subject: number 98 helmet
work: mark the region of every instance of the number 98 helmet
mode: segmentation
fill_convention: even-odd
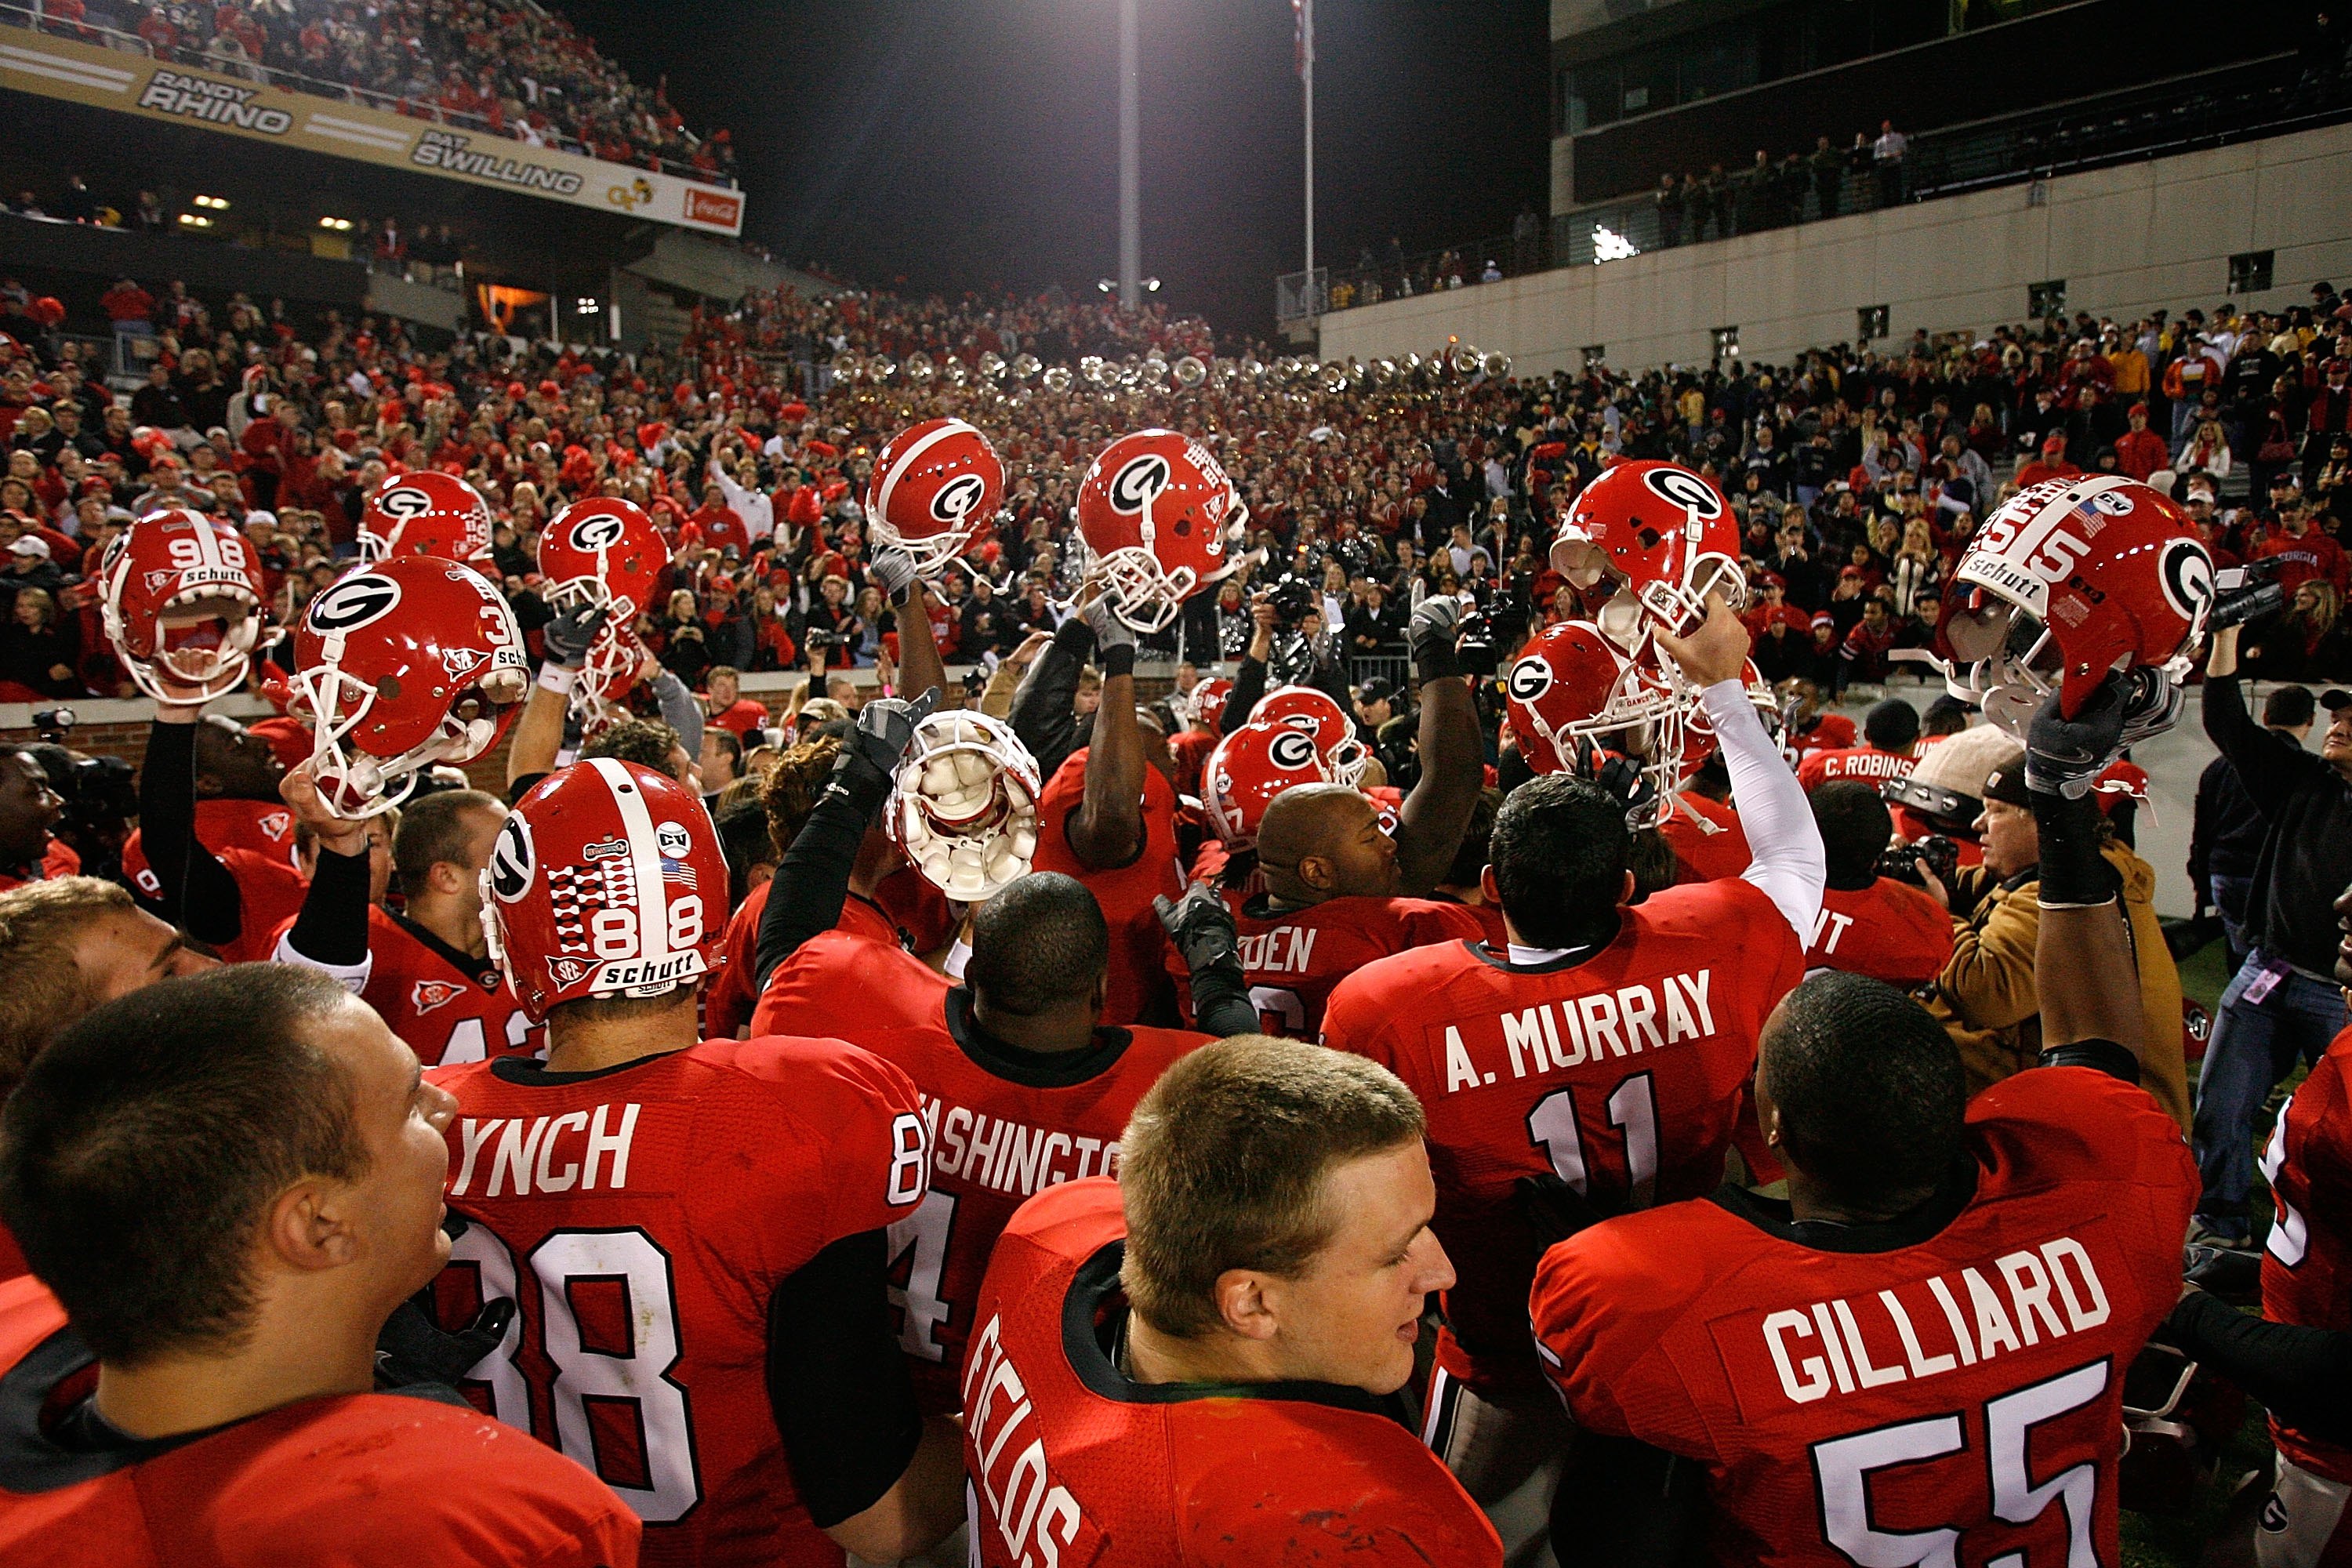
[[[1989,721],[2021,739],[2035,709],[2054,687],[2070,719],[2112,670],[2151,668],[2174,689],[2187,674],[2214,602],[2212,560],[2185,513],[2152,487],[2116,475],[2092,474],[2028,486],[1994,512],[1970,541],[1954,574],[1957,601],[1943,628],[1958,665],[1947,680],[1955,696],[1981,706]]]
[[[930,580],[960,555],[994,518],[1003,501],[1003,465],[983,434],[962,419],[942,418],[919,423],[896,436],[875,460],[866,498],[866,524],[876,543],[897,543],[910,552],[919,574]]]
[[[1522,758],[1538,773],[1576,773],[1580,766],[1579,740],[1654,724],[1670,707],[1670,695],[1663,681],[1648,679],[1590,623],[1566,620],[1538,631],[1504,674],[1507,713]]]
[[[1232,574],[1243,562],[1237,545],[1245,534],[1248,512],[1222,468],[1207,449],[1182,434],[1152,428],[1116,439],[1095,459],[1079,489],[1076,508],[1077,531],[1104,576],[1115,615],[1139,632],[1159,632],[1173,620],[1184,600]]]
[[[537,784],[510,812],[480,876],[481,916],[488,947],[530,1018],[539,1022],[561,1004],[593,997],[654,997],[696,984],[723,963],[728,870],[718,835],[698,796],[661,773],[617,759],[594,759],[559,771]]]
[[[1029,871],[1036,844],[1036,805],[1043,784],[1035,760],[1008,725],[974,710],[931,713],[918,726],[908,752],[895,773],[892,797],[884,820],[889,836],[926,879],[958,901],[978,903]]]
[[[1633,605],[1622,609],[1605,607],[1598,615],[1600,627],[1628,651],[1637,647],[1654,626],[1685,635],[1706,617],[1707,593],[1719,592],[1735,609],[1747,599],[1738,525],[1719,489],[1703,476],[1677,465],[1660,461],[1622,461],[1607,468],[1580,493],[1562,520],[1550,551],[1550,563],[1580,590],[1591,590],[1609,578],[1621,582]]]
[[[190,510],[173,508],[142,517],[110,545],[99,571],[102,625],[126,670],[142,692],[160,701],[210,700],[242,685],[261,626],[264,583],[251,545],[236,531]]]
[[[425,555],[457,562],[486,571],[491,563],[493,520],[488,501],[464,479],[435,469],[388,477],[365,500],[357,535],[360,561],[369,563],[397,555]]]
[[[530,690],[528,656],[511,610],[490,583],[465,565],[429,557],[401,555],[349,573],[311,599],[295,636],[296,671],[288,685],[314,726],[312,770],[323,801],[333,814],[352,820],[377,816],[404,799],[422,773],[435,764],[464,764],[493,746]]]

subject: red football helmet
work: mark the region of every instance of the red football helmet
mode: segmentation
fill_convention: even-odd
[[[581,604],[608,611],[607,626],[622,626],[652,609],[661,574],[672,556],[667,543],[645,512],[628,500],[595,497],[569,505],[541,533],[536,559],[545,584],[541,597],[559,612]]]
[[[1674,727],[1680,731],[1680,749],[1685,765],[1685,778],[1705,762],[1717,744],[1711,721],[1694,689],[1677,672],[1664,682],[1675,693],[1676,718]],[[1782,726],[1780,700],[1769,682],[1765,681],[1752,658],[1744,663],[1742,683],[1745,696],[1757,710],[1767,733],[1777,741]],[[1659,679],[1644,670],[1645,685]]]
[[[431,555],[487,570],[491,563],[493,517],[487,500],[467,480],[436,469],[387,477],[365,500],[357,537],[360,561],[369,563],[397,555]]]
[[[1308,729],[1278,721],[1253,721],[1223,737],[1203,765],[1202,794],[1214,830],[1223,843],[1235,850],[1252,847],[1267,805],[1283,791],[1300,784],[1340,782],[1327,763],[1315,734]]]
[[[126,670],[142,691],[160,701],[208,700],[241,686],[260,632],[265,588],[257,556],[239,532],[190,510],[173,508],[144,516],[110,543],[99,571],[102,625]],[[164,676],[180,689],[166,690]]]
[[[1628,651],[1638,647],[1654,626],[1684,635],[1705,618],[1706,594],[1719,591],[1736,609],[1747,599],[1738,526],[1722,493],[1706,478],[1678,465],[1659,461],[1623,461],[1607,468],[1573,500],[1550,550],[1550,563],[1580,590],[1590,590],[1610,578],[1622,584],[1620,599],[1597,612],[1598,626]]]
[[[2174,689],[2187,674],[2216,596],[2212,560],[2186,514],[2155,489],[2118,475],[2094,473],[2028,486],[1993,513],[1971,540],[1954,575],[1958,602],[1943,628],[1958,665],[1948,679],[1954,695],[1981,706],[1989,721],[2021,739],[2035,709],[2055,685],[2063,712],[2072,718],[2111,670],[2155,668]]]
[[[509,814],[481,874],[481,914],[489,948],[527,1014],[536,1022],[559,1004],[591,997],[652,997],[694,984],[723,963],[728,869],[715,827],[697,795],[653,769],[614,759],[594,759],[557,771],[531,789]]]
[[[1043,788],[1037,763],[1008,724],[973,710],[933,712],[921,721],[894,778],[893,798],[884,818],[889,835],[926,879],[959,902],[981,902],[1029,870],[1036,844],[1036,800]]]
[[[1314,733],[1328,771],[1335,780],[1354,786],[1360,784],[1370,760],[1370,751],[1358,737],[1355,724],[1336,700],[1318,688],[1286,685],[1265,694],[1248,715],[1251,722],[1277,722]]]
[[[464,764],[493,746],[529,691],[528,655],[511,610],[492,584],[467,566],[430,557],[401,555],[351,572],[312,598],[295,636],[296,671],[289,683],[315,731],[310,763],[327,808],[348,820],[377,816],[406,797],[421,773],[436,764]]]
[[[583,739],[592,736],[625,714],[618,706],[633,688],[649,655],[646,647],[629,628],[608,622],[592,641],[580,673],[571,691],[568,706],[580,726]]]
[[[1003,501],[1003,463],[983,434],[963,420],[941,417],[917,424],[894,437],[875,459],[866,497],[866,525],[875,543],[898,543],[913,556],[919,574],[930,580],[959,556],[993,520]]]
[[[1183,434],[1151,428],[1116,439],[1093,462],[1080,488],[1076,507],[1078,531],[1106,580],[1115,615],[1139,632],[1155,632],[1171,624],[1186,598],[1232,574],[1243,562],[1235,545],[1245,537],[1248,511],[1215,458]]]
[[[1233,689],[1233,681],[1219,676],[1199,681],[1179,708],[1179,717],[1212,733],[1218,733]]]
[[[1523,760],[1538,774],[1579,770],[1579,740],[1639,728],[1644,736],[1672,704],[1664,684],[1654,676],[1648,679],[1590,623],[1567,620],[1544,628],[1532,637],[1505,674],[1506,710]]]

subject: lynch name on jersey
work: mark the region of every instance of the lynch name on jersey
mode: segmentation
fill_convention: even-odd
[[[1093,1175],[1117,1175],[1118,1142],[1016,1122],[924,1095],[919,1098],[933,1152],[933,1168],[936,1175],[1026,1197],[1053,1185]]]
[[[1505,1065],[1514,1079],[1570,1068],[1607,1057],[1622,1058],[1691,1039],[1712,1037],[1718,1030],[1709,1005],[1711,968],[1664,975],[1658,984],[1638,983],[1496,1015],[1491,1030],[1472,1025],[1472,1037],[1465,1041],[1461,1025],[1446,1024],[1444,1037],[1447,1094],[1496,1082]]]
[[[467,1195],[478,1172],[482,1178],[481,1197],[523,1196],[570,1192],[619,1191],[626,1188],[631,1151],[642,1107],[631,1101],[623,1105],[599,1104],[592,1114],[580,1110],[531,1118],[460,1118],[460,1169],[448,1192],[453,1198]]]

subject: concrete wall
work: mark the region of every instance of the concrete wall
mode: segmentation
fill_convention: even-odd
[[[2065,279],[2067,308],[2123,315],[2213,303],[2223,297],[2231,253],[2274,249],[2274,288],[2247,301],[2264,308],[2307,302],[2312,281],[2352,278],[2352,125],[2326,129],[1736,238],[1332,313],[1321,320],[1321,357],[1363,359],[1443,348],[1449,335],[1512,357],[1517,374],[1578,368],[1580,345],[1601,342],[1619,367],[1707,362],[1712,327],[1738,325],[1742,354],[1751,362],[1785,362],[1803,348],[1852,340],[1859,307],[1887,304],[1894,338],[2024,320],[2029,283]]]

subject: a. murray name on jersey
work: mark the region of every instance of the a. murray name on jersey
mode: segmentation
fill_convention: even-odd
[[[1447,1093],[1495,1084],[1507,1069],[1513,1079],[1568,1069],[1607,1058],[1622,1058],[1717,1035],[1717,1029],[1710,1006],[1711,968],[1668,974],[1655,983],[1640,982],[1498,1014],[1491,1030],[1471,1026],[1476,1042],[1465,1041],[1460,1025],[1447,1023],[1444,1036]]]
[[[2110,1320],[2112,1305],[2087,1248],[2069,1235],[1994,1258],[1983,1267],[1970,1266],[1870,1293],[1774,1310],[1757,1324],[1783,1394],[1793,1405],[1934,1377],[2098,1327]]]
[[[448,1192],[453,1198],[477,1194],[485,1198],[626,1189],[633,1142],[642,1109],[639,1103],[599,1104],[592,1112],[579,1110],[527,1118],[460,1118],[460,1169]]]
[[[929,1130],[934,1176],[1026,1197],[1051,1186],[1090,1176],[1117,1174],[1118,1143],[1008,1121],[924,1095],[921,1100],[923,1117]]]

